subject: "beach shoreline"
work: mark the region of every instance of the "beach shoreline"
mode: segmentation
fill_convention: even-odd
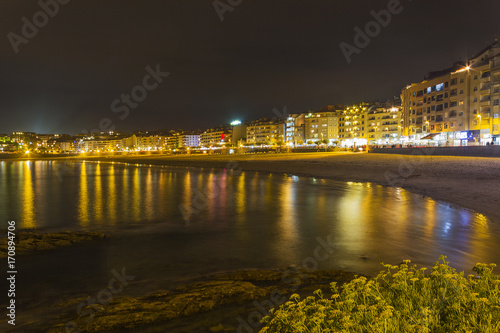
[[[113,162],[134,164],[223,169],[231,169],[252,172],[266,172],[328,179],[345,182],[368,182],[384,186],[393,186],[402,188],[408,191],[485,215],[491,220],[500,222],[500,211],[496,208],[500,203],[500,181],[497,176],[500,172],[500,158],[476,157],[408,155],[332,152],[324,153],[302,153],[226,155],[161,155],[157,154],[143,155],[118,155],[96,156],[25,158],[6,159],[10,161],[43,160]]]

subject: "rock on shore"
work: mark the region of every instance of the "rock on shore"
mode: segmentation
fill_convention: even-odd
[[[33,253],[38,251],[47,250],[74,245],[78,243],[106,238],[105,234],[94,232],[74,232],[66,231],[55,233],[43,233],[28,231],[16,232],[15,247],[15,251],[16,255],[21,255],[29,253]],[[0,258],[4,258],[7,257],[8,251],[8,243],[9,239],[5,235],[0,238]]]

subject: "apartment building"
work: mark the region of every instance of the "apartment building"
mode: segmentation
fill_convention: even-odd
[[[166,147],[165,146],[166,138],[162,136],[155,135],[153,136],[138,136],[137,138],[136,145],[137,149],[144,151],[148,151],[155,150],[153,151],[162,150]]]
[[[371,103],[361,103],[356,105],[346,106],[343,111],[338,112],[339,116],[339,137],[342,147],[353,147],[367,145],[368,143],[368,134],[367,136],[368,126],[367,117],[369,109],[372,105]]]
[[[272,120],[264,119],[257,120],[250,123],[247,127],[246,131],[247,143],[251,144],[262,145],[269,145],[280,144],[284,142],[284,123],[278,120],[276,121]]]
[[[75,152],[75,145],[74,141],[61,141],[57,143],[57,147],[58,151],[65,153]]]
[[[108,152],[121,151],[124,149],[123,144],[123,139],[103,140],[93,140],[84,140],[77,145],[79,150],[83,152]]]
[[[228,126],[221,126],[214,128],[208,129],[200,134],[200,145],[203,147],[214,147],[226,145],[231,144],[232,138],[232,129]]]
[[[171,150],[175,149],[179,147],[179,143],[178,134],[175,134],[165,137],[165,149],[170,150]]]
[[[184,147],[182,148],[193,147],[199,147],[200,145],[200,135],[192,134],[181,134],[177,136],[177,141],[178,139],[177,145],[179,148]]]
[[[403,115],[400,103],[395,103],[389,106],[389,102],[384,105],[374,105],[366,111],[366,128],[367,132],[366,136],[369,145],[392,145],[401,143],[403,131]]]
[[[305,114],[290,114],[286,119],[284,124],[285,130],[285,134],[284,136],[285,140],[285,144],[289,146],[302,145],[305,141]]]
[[[0,153],[3,152],[13,152],[17,151],[19,145],[13,142],[12,142],[10,137],[6,135],[0,135]]]
[[[500,134],[499,130],[500,96],[500,45],[497,40],[466,62],[455,62],[451,67],[441,71],[429,73],[423,82],[409,84],[401,93],[403,112],[404,134],[410,142],[433,141],[441,145],[479,145],[497,141]]]
[[[304,124],[305,141],[308,145],[309,143],[335,145],[339,140],[339,118],[338,112],[335,111],[335,107],[330,106],[326,109],[315,112],[311,112],[305,115]]]

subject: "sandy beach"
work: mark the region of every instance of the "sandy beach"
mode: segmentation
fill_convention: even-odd
[[[65,160],[73,160],[78,159],[161,165],[212,168],[240,169],[244,171],[272,172],[331,179],[340,181],[357,182],[370,182],[385,186],[397,186],[416,193],[478,212],[487,216],[490,220],[500,222],[500,211],[497,207],[500,203],[500,159],[494,158],[443,156],[431,156],[421,155],[417,156],[384,154],[354,153],[336,152],[338,153],[307,153],[228,155],[130,155],[97,157],[55,158]]]

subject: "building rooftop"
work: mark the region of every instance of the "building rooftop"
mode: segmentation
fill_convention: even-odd
[[[442,70],[436,71],[432,71],[427,74],[424,78],[424,80],[431,80],[435,78],[449,74],[454,72],[466,66],[465,62],[463,61],[455,61],[451,67]]]

